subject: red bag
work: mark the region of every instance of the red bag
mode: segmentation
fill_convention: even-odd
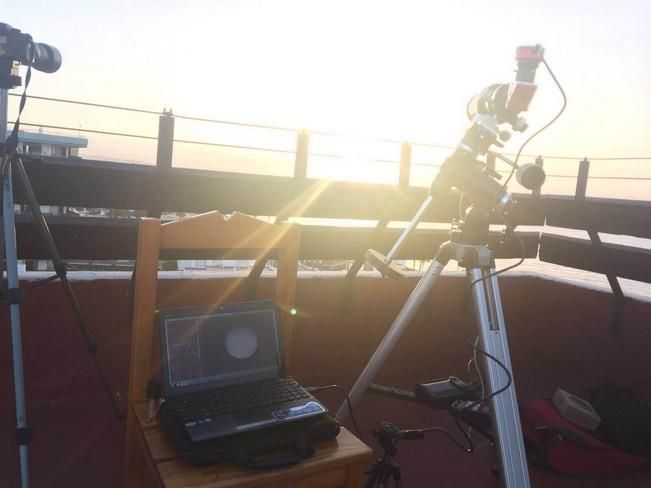
[[[648,459],[633,455],[602,442],[590,433],[563,418],[550,400],[536,400],[521,410],[521,419],[527,450],[535,463],[564,474],[583,474],[602,475],[638,471],[651,466]]]

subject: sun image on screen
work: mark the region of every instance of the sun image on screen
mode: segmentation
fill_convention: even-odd
[[[225,340],[225,346],[226,350],[231,357],[238,359],[248,359],[258,350],[258,339],[256,334],[250,327],[244,326],[236,326],[227,333]]]
[[[241,312],[206,314],[189,317],[167,319],[165,323],[167,338],[167,365],[170,385],[174,388],[204,383],[215,383],[230,384],[253,377],[271,377],[280,370],[280,360],[279,343],[274,314],[269,310],[257,310]]]

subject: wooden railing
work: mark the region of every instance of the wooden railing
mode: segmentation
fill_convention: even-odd
[[[133,215],[159,216],[163,211],[198,213],[217,209],[223,213],[238,211],[253,215],[272,216],[279,220],[295,217],[377,220],[376,229],[358,228],[305,227],[301,254],[306,259],[353,259],[368,246],[388,250],[398,231],[385,228],[390,221],[409,221],[426,196],[426,189],[410,187],[411,173],[415,163],[412,159],[412,148],[433,148],[451,150],[451,146],[423,142],[415,143],[391,139],[377,139],[394,147],[391,162],[396,164],[396,185],[378,185],[307,179],[310,157],[342,158],[336,154],[318,154],[311,149],[310,136],[349,137],[344,134],[195,117],[139,108],[108,105],[93,102],[29,96],[49,103],[80,106],[130,115],[135,113],[158,118],[158,134],[131,134],[37,124],[24,121],[23,125],[157,141],[156,166],[73,159],[29,159],[24,162],[40,203],[46,205],[132,210]],[[579,166],[575,197],[540,197],[536,194],[518,196],[519,206],[512,220],[519,225],[547,225],[588,231],[592,242],[549,234],[527,233],[524,237],[527,257],[539,256],[541,260],[607,274],[614,292],[619,294],[616,276],[651,282],[651,259],[647,250],[601,243],[599,232],[651,238],[651,203],[585,198],[590,162],[584,159]],[[124,219],[70,220],[64,217],[51,217],[50,222],[65,257],[82,259],[129,259],[133,257],[135,224]],[[292,178],[173,168],[173,152],[176,144],[197,144],[262,152],[282,152],[294,156]],[[284,148],[255,147],[227,144],[223,141],[198,141],[182,140],[175,137],[176,119],[216,125],[295,134],[295,146]],[[429,259],[446,234],[440,231],[418,231],[397,258]],[[457,215],[457,197],[450,196],[431,206],[422,221],[447,223]],[[23,257],[45,257],[25,220],[18,220],[19,251]],[[500,257],[520,257],[520,248],[509,242],[499,245],[499,235],[491,239]],[[24,203],[20,185],[16,185],[16,203]],[[568,156],[549,156],[553,160],[572,159]],[[645,158],[619,157],[598,159],[649,159]],[[550,175],[567,179],[571,175]],[[543,165],[540,156],[535,163]]]
[[[408,221],[426,196],[427,190],[423,188],[331,181],[170,168],[162,172],[153,166],[72,159],[25,159],[27,171],[41,205],[135,210],[134,215],[143,215],[154,201],[162,210],[194,213],[215,210],[225,213],[237,211],[253,215],[389,221]],[[518,207],[513,219],[519,225],[546,225],[651,238],[651,202],[545,196],[517,195]],[[51,217],[49,221],[62,252],[68,258],[131,259],[135,248],[135,220],[67,217]],[[542,260],[603,273],[613,270],[619,276],[651,282],[651,269],[649,253],[641,249],[603,244],[604,253],[612,252],[605,258],[590,251],[590,241],[543,234],[540,251]],[[301,255],[306,259],[338,259],[353,258],[366,247],[374,246],[388,250],[397,235],[397,229],[376,230],[372,228],[305,226]],[[446,231],[425,230],[417,232],[399,257],[407,259],[426,259],[434,255],[437,243],[445,238]],[[19,251],[22,258],[45,258],[36,238],[30,234],[29,217],[18,218]],[[423,222],[446,223],[457,216],[457,196],[451,195],[434,204],[423,217]],[[538,255],[538,233],[524,233],[528,258]],[[508,242],[502,245],[500,257],[519,257],[519,247]],[[16,182],[16,203],[26,203],[19,182]],[[497,245],[499,238],[496,234],[492,240]]]
[[[409,221],[426,196],[427,189],[410,187],[413,147],[443,148],[439,145],[382,139],[399,149],[390,162],[396,164],[396,185],[386,185],[317,180],[307,178],[310,155],[338,159],[342,155],[318,154],[310,150],[310,135],[341,136],[333,133],[198,118],[163,112],[32,96],[54,103],[86,105],[96,108],[141,113],[158,117],[158,135],[126,134],[84,128],[84,132],[153,140],[157,141],[156,166],[76,159],[25,159],[27,171],[41,205],[128,210],[130,216],[160,216],[164,211],[197,213],[216,209],[225,214],[237,211],[253,215],[274,217],[278,222],[293,217],[376,221],[375,227],[303,226],[300,254],[302,259],[356,259],[353,272],[360,264],[364,251],[370,247],[386,252],[396,240],[399,230],[386,227],[390,221]],[[525,257],[607,275],[615,298],[613,321],[615,329],[625,300],[618,277],[651,283],[651,250],[601,242],[600,233],[618,234],[651,239],[651,202],[585,198],[590,162],[586,159],[580,163],[574,197],[545,196],[535,193],[517,196],[518,206],[510,218],[517,225],[549,226],[588,231],[589,240],[536,232],[519,233],[525,244]],[[52,216],[48,220],[62,256],[67,259],[110,260],[135,258],[136,218],[83,218]],[[294,154],[292,177],[279,177],[173,168],[174,144],[199,144],[232,149]],[[191,141],[174,138],[175,119],[296,133],[296,147],[282,149],[225,144],[221,141]],[[434,255],[439,244],[447,239],[447,230],[417,230],[396,258],[426,260]],[[24,214],[16,219],[19,257],[25,259],[47,259],[47,252]],[[458,196],[450,195],[437,201],[423,217],[422,222],[448,223],[458,216]],[[522,257],[522,250],[515,241],[494,233],[489,241],[498,258]],[[15,203],[27,203],[17,183]],[[22,125],[71,130],[67,127],[56,127],[26,122]],[[569,159],[564,156],[555,156],[551,159]],[[164,258],[173,259],[181,256],[169,255]],[[540,156],[535,163],[543,165]],[[571,175],[551,175],[566,178]]]

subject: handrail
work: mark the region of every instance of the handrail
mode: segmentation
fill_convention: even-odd
[[[51,102],[72,104],[100,108],[159,116],[168,115],[178,119],[243,127],[290,132],[297,132],[305,129],[292,127],[218,119],[178,114],[163,109],[162,111],[84,101],[32,95],[27,95],[27,98]],[[113,132],[94,129],[86,129],[30,123],[23,123],[23,125],[36,126],[65,130],[149,139],[155,139],[155,137],[142,135]],[[442,149],[454,149],[455,145],[421,141],[408,141],[385,137],[376,137],[374,141],[383,143],[402,144],[408,143],[413,146],[437,148]],[[593,161],[614,161],[651,160],[651,156],[616,156],[608,157],[598,156],[589,158]],[[360,137],[356,134],[321,130],[311,130],[310,134],[337,137]],[[549,160],[579,160],[583,157],[564,155],[546,155],[545,158]],[[248,146],[242,146],[246,149],[277,151],[277,149]],[[212,144],[207,142],[182,140],[177,142],[195,144]],[[535,154],[521,154],[522,157],[534,158],[541,155]],[[22,95],[10,92],[10,96],[18,97]],[[378,162],[399,162],[397,161],[379,160]],[[514,153],[503,153],[507,155],[514,155]],[[333,157],[332,154],[325,157]],[[231,145],[225,144],[228,148]]]

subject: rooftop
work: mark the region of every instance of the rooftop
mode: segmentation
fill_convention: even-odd
[[[24,143],[47,144],[51,144],[79,148],[86,148],[88,145],[88,139],[80,136],[76,137],[72,136],[55,134],[44,133],[40,131],[36,132],[20,130],[18,136],[19,141]]]

